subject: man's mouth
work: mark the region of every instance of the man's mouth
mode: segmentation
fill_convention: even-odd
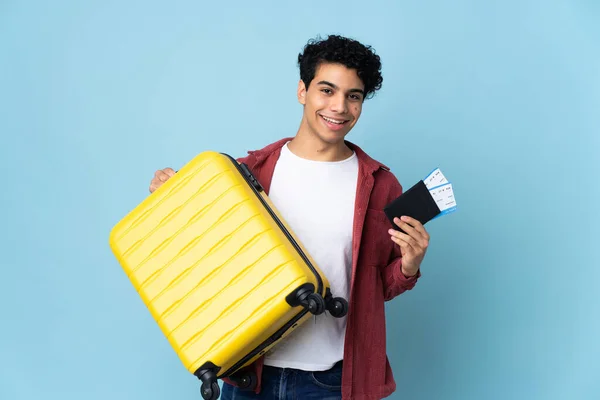
[[[329,123],[335,125],[340,125],[340,126],[348,122],[348,120],[338,119],[328,117],[321,115],[320,115],[322,119]]]

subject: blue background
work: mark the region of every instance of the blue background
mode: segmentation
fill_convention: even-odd
[[[146,196],[155,169],[181,166],[199,152],[213,148],[238,156],[296,132],[302,110],[295,97],[298,78],[296,56],[310,37],[340,32],[374,46],[383,59],[384,88],[364,106],[363,117],[348,138],[391,167],[406,189],[438,165],[453,183],[460,211],[427,225],[433,239],[418,287],[388,304],[389,354],[399,388],[392,399],[600,399],[600,263],[598,259],[600,120],[600,2],[593,0],[549,1],[441,1],[249,2],[63,1],[45,2],[3,0],[0,5],[0,160],[2,168],[2,220],[1,261],[0,399],[200,399],[198,381],[185,370],[150,317],[107,246],[110,227]]]

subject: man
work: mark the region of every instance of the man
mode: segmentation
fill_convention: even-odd
[[[256,372],[258,383],[254,391],[241,390],[227,378],[223,384],[222,399],[379,399],[389,396],[396,388],[386,353],[384,303],[413,287],[420,276],[420,266],[428,247],[429,235],[419,222],[410,218],[397,219],[396,224],[407,234],[394,230],[383,212],[384,206],[402,193],[402,186],[387,167],[371,158],[360,148],[345,139],[360,118],[364,101],[381,88],[380,58],[370,48],[354,40],[338,36],[330,36],[324,40],[310,41],[299,56],[300,79],[296,95],[304,110],[298,131],[294,138],[285,138],[237,160],[248,165],[278,209],[331,282],[332,292],[349,300],[349,310],[346,317],[338,319],[324,313],[305,324],[251,366],[251,370]],[[175,173],[170,167],[156,172],[150,186],[151,193]]]

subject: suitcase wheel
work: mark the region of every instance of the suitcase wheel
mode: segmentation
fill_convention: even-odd
[[[200,390],[203,400],[215,400],[219,398],[220,394],[220,390],[219,386],[217,382],[217,378],[215,370],[220,369],[210,362],[207,362],[194,373],[198,378],[202,382]]]
[[[340,318],[346,315],[348,311],[348,304],[347,300],[341,297],[333,297],[329,288],[327,288],[325,298],[326,308],[334,318]]]
[[[246,391],[251,391],[255,390],[258,382],[256,374],[253,372],[245,372],[243,373],[239,373],[232,376],[229,378],[233,381],[238,385],[239,389]]]
[[[310,293],[306,299],[308,311],[315,315],[321,315],[325,310],[326,305],[323,297],[315,293]]]
[[[323,297],[319,294],[314,292],[314,286],[311,284],[304,284],[286,297],[286,300],[292,307],[301,306],[308,310],[311,314],[317,315],[322,314],[326,309],[326,303]]]
[[[327,309],[333,317],[338,318],[342,317],[346,315],[348,310],[348,302],[344,298],[336,297],[329,300],[327,304]]]
[[[216,400],[219,398],[220,394],[220,390],[219,386],[217,382],[213,381],[214,382],[206,382],[202,383],[201,388],[201,394],[204,400]]]
[[[258,383],[258,381],[257,377],[255,373],[250,373],[244,377],[243,382],[246,382],[246,385],[244,387],[245,390],[254,391]]]

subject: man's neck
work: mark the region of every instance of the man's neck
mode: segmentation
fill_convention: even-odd
[[[315,161],[323,161],[332,162],[345,160],[352,155],[353,151],[345,144],[344,139],[336,143],[328,143],[321,140],[315,135],[301,129],[288,145],[290,151],[299,157]]]

